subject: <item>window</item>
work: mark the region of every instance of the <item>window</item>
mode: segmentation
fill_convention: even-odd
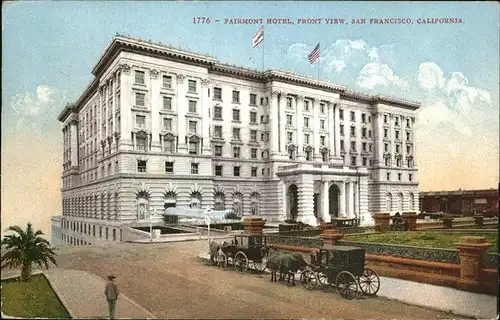
[[[250,123],[257,123],[257,113],[255,112],[250,112]]]
[[[372,136],[372,131],[370,130],[369,129],[368,134],[369,138],[373,137]]]
[[[286,102],[286,107],[288,108],[292,108],[292,99],[291,97],[287,97]]]
[[[387,124],[388,122],[388,116],[386,115],[384,115],[384,124]]]
[[[140,160],[137,161],[137,166],[138,172],[142,172],[145,173],[147,169],[147,165],[146,161]]]
[[[239,103],[240,101],[240,92],[235,90],[233,91],[232,92],[232,102],[235,103]]]
[[[250,141],[253,142],[257,142],[257,130],[250,130]]]
[[[399,126],[399,117],[396,117],[395,120],[395,126]]]
[[[389,144],[387,143],[385,143],[384,146],[384,152],[388,152],[389,148]]]
[[[136,92],[135,95],[135,105],[138,106],[145,106],[145,94]]]
[[[343,109],[339,109],[339,119],[342,120],[344,119],[344,110]]]
[[[351,156],[351,164],[352,166],[356,166],[357,165],[356,156]]]
[[[365,138],[366,138],[366,128],[362,128],[362,137]]]
[[[189,144],[189,154],[198,154],[198,145],[199,145],[198,141],[190,141]]]
[[[362,123],[366,123],[366,114],[364,113],[361,114],[361,119]]]
[[[308,100],[304,100],[304,111],[309,111],[309,109],[310,101]]]
[[[390,181],[390,172],[388,172],[387,171],[386,176],[387,181]]]
[[[257,98],[256,94],[250,94],[250,105],[256,105],[256,98]]]
[[[372,144],[369,144],[368,147],[370,153],[372,150]]]
[[[304,117],[304,127],[308,128],[309,126],[309,118],[308,117]]]
[[[218,157],[222,156],[222,146],[216,145],[218,146],[214,146],[214,155]]]
[[[410,128],[410,119],[406,119],[406,127],[409,128]]]
[[[214,126],[214,137],[217,138],[222,138],[222,126]]]
[[[233,147],[233,157],[235,158],[239,158],[240,156],[240,147]]]
[[[251,148],[251,159],[257,159],[257,148]]]
[[[172,84],[172,77],[170,76],[164,75],[162,78],[163,82],[162,80],[162,86],[165,88],[171,88]]]
[[[320,129],[324,130],[325,128],[325,120],[320,120]]]
[[[364,157],[362,159],[362,165],[365,166],[367,165],[367,159],[368,158]]]
[[[398,181],[401,181],[401,173],[398,173]]]
[[[197,101],[191,100],[189,100],[189,112],[192,113],[197,113]]]
[[[174,163],[172,162],[165,162],[165,172],[168,173],[173,173],[174,171]]]
[[[222,176],[223,174],[223,166],[221,165],[215,165],[215,176]]]
[[[257,177],[257,169],[259,168],[255,167],[252,167],[251,170],[251,176],[253,177]]]
[[[385,158],[385,166],[389,166],[389,160],[390,162],[389,158]]]
[[[233,110],[233,121],[240,121],[240,110],[234,109]]]
[[[197,122],[195,121],[189,121],[189,133],[196,133],[197,131]]]
[[[214,119],[222,120],[222,107],[214,107]]]
[[[222,89],[217,87],[214,87],[214,100],[218,100],[221,101],[222,99]]]
[[[141,115],[136,115],[136,126],[139,128],[144,128],[145,126],[145,121],[146,117]]]
[[[312,152],[310,151],[306,151],[306,161],[311,161],[312,159]]]
[[[174,140],[170,139],[164,138],[164,152],[170,153],[174,153]]]
[[[356,112],[352,111],[350,113],[350,120],[354,122],[355,120],[355,113]]]
[[[287,140],[288,142],[292,142],[293,140],[293,132],[287,132]]]
[[[172,131],[172,119],[166,118],[164,118],[163,125],[163,129],[167,131]]]
[[[408,178],[411,183],[412,180],[412,175],[413,174],[409,173]]]
[[[240,175],[240,166],[234,166],[233,169],[233,174],[235,177],[239,177]]]
[[[400,145],[398,144],[396,144],[396,153],[399,153],[400,151]]]
[[[291,126],[293,123],[293,116],[288,114],[286,115],[287,121],[287,125]]]
[[[136,144],[137,150],[144,151],[146,151],[146,138],[138,137],[136,139]]]
[[[310,134],[304,134],[304,144],[308,144],[310,143],[309,139],[310,141]]]
[[[198,174],[199,172],[199,164],[197,163],[191,163],[191,174]]]
[[[233,139],[238,140],[240,140],[240,128],[233,128],[233,136],[232,134]]]
[[[188,83],[188,92],[192,93],[196,93],[196,87],[197,85],[195,80],[189,80]]]
[[[409,141],[410,141],[410,132],[406,132],[406,140]]]
[[[407,144],[406,149],[407,154],[410,154],[411,152],[411,147],[408,145]]]
[[[171,97],[163,96],[163,109],[166,110],[171,110],[172,108],[172,99]]]
[[[144,71],[140,71],[136,70],[135,73],[135,84],[139,84],[144,85],[145,83],[145,75]]]
[[[320,105],[320,110],[321,114],[324,114],[325,112],[325,105],[326,104],[322,103]]]
[[[388,138],[388,130],[386,129],[384,129],[384,138]]]
[[[355,137],[355,128],[356,127],[352,126],[351,125],[350,132],[351,137]]]
[[[343,136],[344,136],[344,126],[342,123],[340,126],[340,135]]]
[[[407,165],[409,168],[413,166],[413,162],[412,159],[408,159],[407,161]]]
[[[345,148],[344,140],[340,140],[340,148],[342,152],[343,150],[344,152]]]
[[[351,141],[351,143],[350,147],[351,151],[356,151],[356,143],[355,141]]]
[[[395,133],[395,139],[399,139],[399,130],[396,130]]]
[[[366,148],[367,144],[368,143],[364,142],[362,144],[362,151],[366,152]]]
[[[289,148],[288,150],[289,160],[295,160],[295,150],[293,148]]]
[[[320,144],[321,146],[325,146],[326,145],[325,142],[325,136],[320,136]]]

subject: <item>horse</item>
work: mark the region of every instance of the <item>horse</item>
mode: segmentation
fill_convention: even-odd
[[[284,281],[285,276],[288,275],[287,281],[287,285],[295,286],[295,274],[297,271],[305,269],[308,265],[306,261],[303,258],[301,254],[297,253],[291,253],[279,251],[272,249],[268,252],[266,267],[271,270],[271,282]],[[277,279],[277,274],[278,270],[280,273],[279,279]],[[290,279],[292,279],[292,283],[290,285]]]

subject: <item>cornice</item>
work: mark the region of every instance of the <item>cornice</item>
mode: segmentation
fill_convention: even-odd
[[[365,102],[372,105],[379,103],[387,103],[391,105],[395,105],[404,107],[409,108],[415,110],[421,107],[421,103],[397,98],[381,95],[370,95],[349,91],[347,91],[340,94],[340,99],[351,100],[361,102]]]

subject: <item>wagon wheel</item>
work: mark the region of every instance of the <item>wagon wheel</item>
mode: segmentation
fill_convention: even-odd
[[[227,268],[228,262],[228,258],[223,252],[219,254],[216,259],[217,259],[217,264],[222,267],[225,268]]]
[[[248,263],[249,261],[247,257],[244,252],[240,251],[235,255],[234,259],[233,257],[233,262],[235,269],[239,272],[246,272],[248,268]]]
[[[327,274],[322,272],[318,272],[317,274],[318,280],[319,283],[324,286],[329,286],[333,285],[333,283],[329,283]]]
[[[265,258],[260,259],[262,260],[257,260],[253,261],[253,269],[257,270],[257,271],[261,272],[265,271],[267,262],[267,259]]]
[[[380,286],[380,280],[378,275],[374,270],[367,268],[366,267],[362,275],[358,278],[360,288],[363,293],[370,296],[374,296],[379,290]]]
[[[346,271],[342,271],[337,275],[336,282],[337,289],[340,295],[344,298],[350,300],[358,295],[358,284],[356,278],[350,272]]]
[[[313,271],[309,270],[306,270],[302,272],[301,277],[301,282],[305,289],[306,288],[308,290],[312,290],[316,287],[317,283],[317,279],[316,275]]]

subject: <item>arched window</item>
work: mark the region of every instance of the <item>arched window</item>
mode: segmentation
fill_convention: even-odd
[[[114,220],[117,220],[118,218],[118,194],[119,193],[115,192],[114,197]]]
[[[149,202],[146,198],[142,198],[142,197],[138,199],[137,200],[137,206],[136,210],[137,214],[137,219],[139,220],[143,220],[145,219],[147,214],[146,215],[149,206]]]
[[[103,194],[101,194],[101,214],[100,219],[104,219],[105,215],[105,195]]]
[[[110,220],[111,220],[111,193],[108,193],[107,200],[107,219]]]
[[[400,193],[398,194],[398,198],[399,210],[402,211],[403,211],[404,198],[402,193]]]
[[[409,210],[414,210],[414,194],[412,193],[410,193],[409,202],[410,200],[409,206]]]
[[[389,193],[388,192],[386,201],[387,207],[387,211],[392,211],[392,195],[393,194]]]
[[[166,209],[170,207],[176,207],[176,195],[174,192],[170,191],[166,193],[165,194],[165,199],[164,208]]]
[[[241,217],[243,216],[243,195],[240,193],[235,193],[233,197],[233,211],[236,216]]]
[[[257,192],[253,192],[251,195],[251,205],[250,207],[251,211],[251,215],[259,215],[260,211],[259,209],[260,205],[260,197],[258,193]]]
[[[191,194],[191,199],[190,208],[195,209],[201,209],[201,207],[202,195],[199,193],[201,192],[195,192]]]
[[[225,210],[225,195],[221,192],[217,192],[214,197],[214,210],[218,211],[222,211]]]

